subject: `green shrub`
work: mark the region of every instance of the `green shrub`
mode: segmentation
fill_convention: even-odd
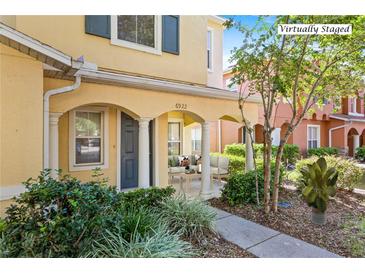
[[[58,180],[49,177],[49,171],[45,171],[35,180],[28,180],[25,184],[27,191],[16,198],[16,203],[7,209],[5,218],[4,241],[9,257],[77,257],[81,249],[89,244],[89,240],[98,235],[105,229],[114,225],[116,219],[114,208],[119,206],[119,196],[115,189],[103,184],[93,182],[82,184],[75,178],[65,176]]]
[[[224,149],[224,154],[229,155],[243,157],[245,156],[245,144],[228,144],[230,145],[226,145]]]
[[[309,157],[314,156],[319,156],[317,157],[326,156],[332,155],[335,156],[339,155],[339,151],[338,148],[332,147],[322,147],[318,148],[314,148],[308,149],[307,153]]]
[[[145,189],[138,189],[133,191],[125,192],[121,193],[121,199],[125,209],[127,210],[132,208],[145,207],[145,208],[158,207],[162,202],[171,197],[175,193],[175,189],[171,186],[165,188],[161,188],[153,187]]]
[[[285,164],[287,162],[293,164],[294,164],[299,157],[300,155],[299,147],[297,145],[291,144],[285,144],[284,147],[282,160]],[[245,157],[245,144],[229,144],[231,145],[226,145],[224,151],[224,155],[228,156]],[[254,144],[254,150],[256,158],[259,159],[263,157],[264,151],[264,145],[262,144]],[[272,157],[275,157],[277,153],[278,147],[276,146],[272,146]],[[235,159],[237,158],[232,158]]]
[[[300,155],[299,146],[294,144],[285,144],[284,146],[282,158],[282,162],[286,164],[286,163],[293,164],[299,159]]]
[[[107,230],[100,239],[93,241],[91,250],[84,254],[85,257],[104,258],[172,258],[191,257],[195,255],[194,251],[190,244],[180,239],[178,234],[170,233],[166,226],[160,224],[151,234],[143,235],[138,233],[134,233],[130,241],[125,240],[122,236],[122,232],[119,231],[113,232]]]
[[[252,204],[256,203],[256,172],[254,170],[244,173],[237,173],[233,174],[229,177],[228,182],[224,187],[222,191],[222,200],[227,201],[230,206],[246,204]],[[258,183],[259,189],[259,196],[261,202],[263,200],[264,190],[264,172],[263,165],[257,168]],[[271,170],[272,173],[271,178],[271,190],[273,189],[274,173],[274,163],[272,163]],[[282,167],[280,177],[280,182],[281,184],[284,169]]]
[[[180,233],[185,237],[190,238],[198,239],[202,236],[204,231],[214,231],[214,223],[216,214],[207,204],[200,200],[196,199],[190,199],[184,196],[179,196],[174,198],[166,200],[162,205],[161,210],[161,216],[163,220],[167,223],[172,231]]]
[[[161,223],[161,219],[159,215],[151,209],[146,208],[142,207],[138,207],[140,208],[129,209],[125,211],[121,212],[121,220],[120,224],[116,227],[123,238],[128,241],[133,241],[133,235],[136,233],[142,237],[145,237],[151,233],[159,227]],[[113,229],[108,229],[111,231]]]
[[[357,159],[363,162],[365,161],[365,146],[360,147],[356,148],[355,157]]]
[[[341,157],[329,156],[324,156],[325,159],[329,168],[333,167],[337,170],[339,174],[337,183],[337,187],[342,189],[346,189],[352,191],[356,185],[360,183],[363,175],[363,170],[357,166],[355,161],[350,159],[346,159]],[[304,159],[297,162],[295,171],[298,176],[291,176],[298,179],[294,182],[299,190],[303,189],[303,185],[301,181],[302,177],[300,174],[300,170],[305,166],[312,164],[319,158],[314,156],[310,158]]]

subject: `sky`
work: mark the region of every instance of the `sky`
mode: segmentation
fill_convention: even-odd
[[[231,54],[231,50],[235,47],[238,47],[242,45],[242,33],[241,33],[234,27],[232,28],[224,31],[223,46],[223,69],[224,69],[228,68],[230,64],[229,64],[228,60]],[[234,21],[239,22],[250,27],[254,26],[258,18],[258,16],[248,16],[226,15],[220,16],[228,19],[229,18],[233,18]],[[267,21],[268,20],[272,19],[275,17],[273,15],[272,17],[268,17]]]

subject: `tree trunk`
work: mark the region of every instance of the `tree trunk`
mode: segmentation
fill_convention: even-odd
[[[279,184],[281,163],[284,147],[284,146],[286,142],[284,141],[285,140],[281,141],[279,146],[278,149],[275,161],[274,181],[273,195],[272,200],[272,210],[275,212],[277,212],[277,208],[279,195]]]
[[[270,133],[265,132],[265,137],[264,144],[265,142],[264,151],[264,209],[265,213],[269,213],[270,211],[270,191],[271,171],[271,157],[272,149],[271,138]]]

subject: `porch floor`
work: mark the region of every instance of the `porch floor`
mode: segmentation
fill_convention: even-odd
[[[194,179],[189,183],[185,181],[180,182],[180,178],[173,178],[172,184],[171,185],[175,188],[176,192],[176,194],[184,194],[189,197],[194,198],[198,198],[200,193],[201,187],[201,180],[199,179]],[[211,188],[212,192],[211,196],[206,199],[209,199],[215,197],[220,197],[221,193],[221,189],[222,189],[225,183],[224,181],[218,182],[219,181],[214,179],[212,183],[211,184]]]

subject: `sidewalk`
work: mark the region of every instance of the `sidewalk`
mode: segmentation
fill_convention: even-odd
[[[340,258],[340,256],[318,247],[274,230],[247,220],[216,208],[213,208],[217,214],[216,227],[217,231],[224,239],[233,243],[260,258]]]

